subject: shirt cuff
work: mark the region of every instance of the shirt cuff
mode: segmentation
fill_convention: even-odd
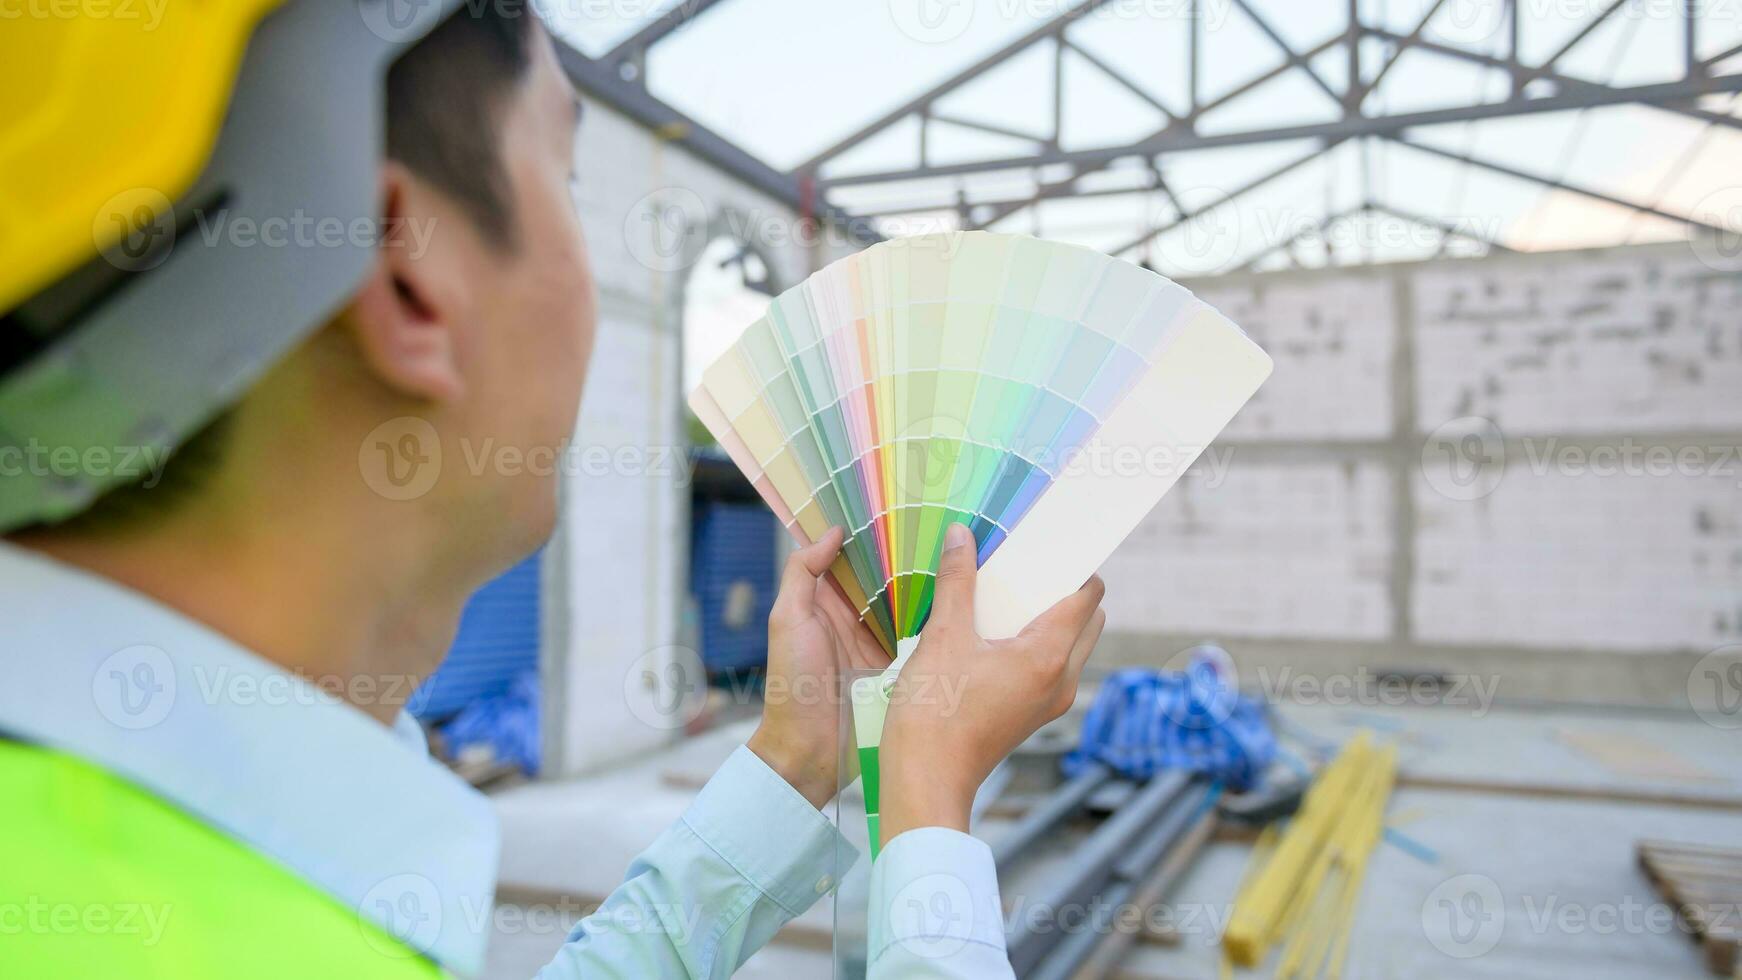
[[[947,828],[927,827],[901,833],[882,850],[872,868],[869,915],[870,963],[898,945],[905,954],[924,959],[952,957],[969,944],[983,945],[1003,954],[1005,949],[1004,925],[994,862],[989,846],[974,837]]]
[[[739,746],[701,791],[681,820],[688,828],[744,878],[793,916],[801,914],[832,888],[858,858],[858,853],[839,833],[828,818],[746,747]]]

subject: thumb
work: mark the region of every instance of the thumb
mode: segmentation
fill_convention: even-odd
[[[971,632],[973,627],[974,590],[976,574],[976,552],[973,535],[965,525],[953,522],[947,528],[936,579],[932,608],[929,621],[951,631],[960,630]]]
[[[820,538],[809,545],[791,552],[785,565],[778,595],[771,611],[771,623],[798,623],[812,614],[817,579],[827,571],[840,551],[845,537],[844,530],[838,526],[831,528]]]

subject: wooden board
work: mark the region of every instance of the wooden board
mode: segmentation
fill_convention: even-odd
[[[1647,840],[1637,843],[1638,864],[1655,887],[1673,907],[1703,947],[1708,967],[1715,976],[1735,976],[1742,947],[1742,921],[1738,921],[1738,910],[1742,908],[1742,850],[1699,844]]]

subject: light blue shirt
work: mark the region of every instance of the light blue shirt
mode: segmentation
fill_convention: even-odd
[[[482,967],[496,873],[498,827],[488,800],[426,755],[415,730],[386,728],[336,695],[340,680],[297,678],[202,625],[136,592],[0,541],[0,733],[81,756],[141,785],[289,868],[460,977]],[[545,979],[726,977],[788,921],[822,897],[857,856],[822,814],[750,751],[740,746],[706,785],[688,810],[632,863],[621,885],[576,929],[540,977]],[[876,978],[1009,977],[995,874],[989,849],[971,836],[936,828],[903,833],[884,849],[871,875],[869,973]],[[410,680],[377,678],[352,698],[410,698]]]

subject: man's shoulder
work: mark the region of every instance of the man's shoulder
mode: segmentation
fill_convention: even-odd
[[[0,739],[0,856],[0,926],[8,935],[6,961],[22,975],[202,976],[228,974],[238,962],[250,963],[249,974],[269,977],[323,975],[439,978],[436,966],[284,866],[149,791],[86,760],[31,744]]]

